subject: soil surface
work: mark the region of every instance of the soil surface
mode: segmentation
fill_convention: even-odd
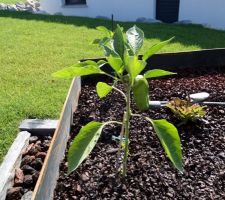
[[[28,146],[23,153],[20,168],[17,168],[15,172],[14,183],[13,187],[8,190],[6,200],[14,200],[27,199],[31,199],[32,191],[33,191],[37,181],[45,158],[51,141],[52,137],[48,136],[31,136],[29,140],[29,144]]]
[[[120,132],[120,126],[108,126],[104,128],[101,138],[91,154],[82,164],[78,169],[69,176],[66,175],[67,167],[66,157],[60,167],[60,175],[54,196],[54,200],[76,199],[80,199],[84,200],[89,199],[136,199],[140,200],[151,199],[155,199],[159,200],[166,199],[176,200],[187,199],[200,200],[216,199],[220,200],[225,199],[225,107],[217,106],[208,106],[207,110],[207,114],[204,118],[205,122],[189,123],[178,128],[180,134],[183,150],[183,161],[185,170],[183,174],[179,173],[172,165],[166,156],[160,143],[150,124],[138,118],[133,118],[131,122],[130,143],[129,149],[128,172],[126,179],[121,179],[117,172],[116,164],[117,160],[116,151],[117,153],[118,143],[112,140],[112,136],[118,136]],[[200,69],[196,70],[191,70],[185,69],[177,71],[178,75],[167,78],[150,80],[150,91],[151,100],[169,100],[174,97],[186,98],[187,94],[203,91],[210,93],[209,101],[225,101],[225,69],[219,69],[205,71]],[[122,119],[124,104],[122,97],[118,93],[113,92],[104,99],[100,100],[97,96],[95,89],[96,82],[88,78],[83,86],[78,109],[74,114],[74,123],[69,144],[74,137],[79,131],[81,126],[93,120],[99,121],[118,120]],[[154,119],[158,119],[165,118],[176,125],[180,123],[167,108],[160,108],[142,113]],[[133,103],[134,112],[137,112]]]

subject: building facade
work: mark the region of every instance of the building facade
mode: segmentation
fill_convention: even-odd
[[[154,21],[154,19],[158,19],[164,22],[170,23],[178,21],[187,21],[198,24],[203,24],[207,26],[212,28],[223,29],[225,30],[225,0],[41,0],[41,9],[46,12],[50,14],[60,14],[68,16],[81,16],[94,18],[99,17],[111,18],[112,14],[115,20],[122,21],[135,21],[138,19],[145,19],[148,21]]]

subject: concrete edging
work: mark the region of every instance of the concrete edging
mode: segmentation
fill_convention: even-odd
[[[23,152],[28,145],[29,143],[29,139],[31,135],[29,132],[25,131],[19,133],[11,146],[0,167],[0,200],[5,200],[7,192],[7,191],[11,186],[12,188],[13,181],[15,174],[15,169],[19,167],[21,163],[22,155]]]

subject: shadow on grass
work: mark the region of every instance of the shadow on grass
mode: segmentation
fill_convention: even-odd
[[[118,23],[122,25],[126,29],[127,29],[135,24],[145,31],[145,39],[154,39],[165,40],[175,35],[174,43],[179,43],[185,46],[191,46],[195,45],[202,49],[217,48],[221,48],[225,47],[225,31],[216,30],[205,28],[200,25],[190,25],[168,24],[161,24],[159,23],[155,24],[151,24],[132,22],[114,22],[115,24]],[[19,12],[1,11],[0,9],[0,17],[12,18],[26,20],[42,21],[44,22],[65,24],[77,26],[84,26],[88,28],[94,29],[98,26],[105,26],[110,29],[112,28],[112,24],[111,20],[95,19],[83,17],[63,16],[55,15],[46,15],[34,14],[26,12]]]

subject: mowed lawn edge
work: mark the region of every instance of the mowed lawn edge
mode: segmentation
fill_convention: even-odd
[[[11,4],[13,4],[21,2],[25,2],[25,0],[0,0],[0,3]]]

